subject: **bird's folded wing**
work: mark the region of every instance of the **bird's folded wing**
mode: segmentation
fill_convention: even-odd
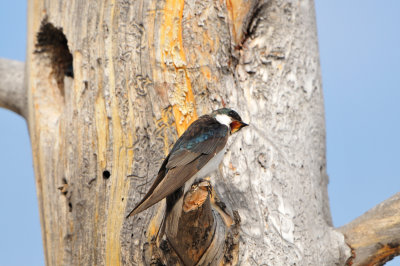
[[[181,187],[192,177],[225,146],[228,138],[228,128],[224,125],[219,124],[214,118],[206,115],[201,117],[192,124],[177,141],[170,153],[164,161],[160,169],[156,179],[149,191],[142,200],[130,213],[128,217],[143,211],[169,195]]]

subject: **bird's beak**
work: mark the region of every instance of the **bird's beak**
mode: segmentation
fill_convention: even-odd
[[[241,122],[241,127],[239,128],[242,128],[250,125],[243,122]]]

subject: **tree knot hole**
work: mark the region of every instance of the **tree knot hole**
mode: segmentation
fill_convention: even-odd
[[[111,174],[108,170],[104,170],[103,173],[103,178],[105,179],[109,179],[111,175]]]
[[[37,38],[34,53],[41,55],[45,58],[49,58],[52,70],[51,73],[55,79],[62,96],[64,96],[64,77],[74,78],[73,67],[73,57],[68,47],[68,41],[61,27],[57,28],[52,23],[48,22],[48,18],[46,16],[42,22],[38,33],[36,37]]]

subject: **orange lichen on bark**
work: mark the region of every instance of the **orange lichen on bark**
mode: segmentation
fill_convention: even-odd
[[[181,135],[192,122],[197,119],[194,97],[191,86],[191,82],[188,76],[186,65],[186,56],[184,50],[182,38],[182,21],[184,5],[184,0],[167,0],[164,7],[164,22],[160,30],[160,41],[162,65],[164,76],[164,80],[168,83],[173,85],[173,89],[168,96],[170,102],[173,107],[173,113],[175,118],[178,135]]]
[[[372,263],[369,265],[378,265],[389,260],[387,259],[393,257],[400,253],[400,246],[398,243],[395,245],[384,245],[375,253],[370,262]]]

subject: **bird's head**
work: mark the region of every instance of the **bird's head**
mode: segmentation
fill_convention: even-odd
[[[238,131],[242,128],[246,126],[248,126],[248,124],[244,123],[241,118],[237,112],[229,108],[222,108],[212,112],[212,116],[216,118],[219,123],[224,124],[230,128],[230,133],[232,134]]]

